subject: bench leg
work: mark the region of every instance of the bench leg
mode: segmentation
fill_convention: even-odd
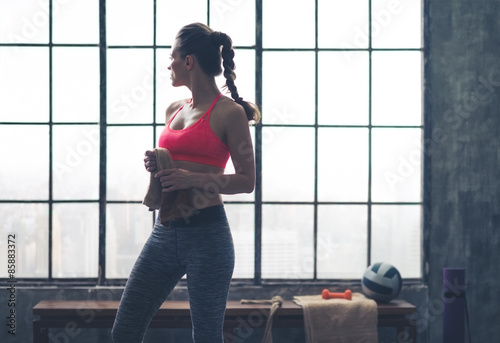
[[[414,325],[410,325],[409,329],[410,337],[410,341],[416,343],[417,341],[417,327]]]
[[[223,334],[224,338],[224,343],[234,343],[234,332],[235,326],[226,322],[224,324]]]
[[[416,327],[412,326],[407,326],[408,330],[407,331],[406,327],[397,326],[396,331],[397,329],[397,343],[417,343],[416,336],[417,338],[416,331]]]
[[[42,327],[38,325],[33,325],[33,343],[49,343],[48,334],[48,328]]]

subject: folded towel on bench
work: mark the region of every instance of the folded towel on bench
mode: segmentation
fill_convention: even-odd
[[[323,299],[321,295],[301,296],[295,296],[293,300],[297,304],[303,308],[306,339],[306,343],[377,343],[378,339],[377,326],[378,311],[376,302],[366,298],[362,293],[353,293],[352,300],[338,299]]]

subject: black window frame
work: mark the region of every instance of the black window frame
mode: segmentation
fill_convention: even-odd
[[[422,126],[377,126],[371,124],[371,110],[372,90],[371,77],[372,71],[371,56],[373,51],[420,51],[423,61],[428,55],[426,48],[430,35],[424,24],[423,31],[424,37],[422,47],[402,49],[380,49],[372,48],[371,24],[369,26],[369,39],[368,48],[318,48],[318,0],[315,0],[315,48],[299,49],[276,49],[263,47],[263,0],[255,0],[256,19],[255,46],[235,46],[236,49],[249,49],[255,51],[255,101],[260,108],[262,101],[262,74],[263,54],[268,51],[311,51],[315,53],[315,124],[309,125],[266,124],[261,122],[255,125],[255,138],[256,184],[254,201],[227,201],[232,204],[254,204],[255,240],[254,279],[235,279],[232,285],[247,285],[260,286],[268,284],[293,284],[298,283],[329,284],[356,281],[354,280],[323,280],[317,278],[317,214],[319,205],[356,204],[368,205],[367,241],[367,267],[371,262],[371,205],[418,205],[422,207],[423,217],[421,223],[422,233],[421,278],[404,280],[408,282],[421,282],[426,280],[425,263],[428,247],[425,238],[429,220],[430,192],[427,188],[430,180],[430,155],[423,153],[422,184],[422,202],[372,202],[371,197],[371,136],[373,128],[422,128],[422,143],[424,147],[430,133],[428,116],[423,115]],[[0,204],[9,203],[39,203],[48,204],[49,237],[48,244],[48,278],[21,278],[17,280],[22,284],[33,285],[75,285],[120,286],[125,285],[126,279],[107,279],[106,274],[106,204],[140,203],[140,201],[108,201],[106,193],[107,171],[106,165],[107,155],[107,128],[115,126],[147,126],[153,128],[153,144],[157,141],[156,128],[164,124],[156,122],[155,115],[157,111],[156,96],[156,83],[157,49],[167,49],[171,46],[156,45],[156,0],[154,2],[154,44],[147,46],[108,46],[106,39],[106,0],[99,0],[99,44],[57,44],[52,42],[52,14],[53,0],[49,0],[49,42],[45,44],[15,43],[0,43],[0,47],[49,47],[49,122],[0,122],[0,125],[44,125],[49,127],[49,178],[48,183],[49,191],[48,200],[0,200]],[[290,202],[262,201],[262,130],[267,127],[307,127],[315,129],[315,167],[314,198],[313,202]],[[313,278],[308,280],[280,279],[262,279],[262,206],[268,204],[305,204],[314,206],[314,267]],[[368,202],[318,202],[318,129],[327,127],[359,127],[368,128],[369,134],[369,169]],[[366,51],[369,55],[369,125],[318,125],[318,55],[324,51]],[[53,90],[52,85],[53,49],[59,47],[99,47],[100,99],[100,107],[99,122],[53,122],[52,117]],[[52,271],[52,205],[60,203],[99,203],[99,255],[98,278],[54,278]],[[53,140],[52,135],[54,127],[60,125],[98,125],[100,129],[99,200],[54,200],[52,191],[53,187]],[[128,48],[152,49],[154,65],[153,82],[153,106],[152,123],[142,124],[107,124],[107,49],[130,49]],[[422,94],[424,101],[423,111],[425,115],[429,110],[426,99],[429,91],[422,86]],[[207,0],[207,12],[206,23],[210,26],[210,4],[211,0]],[[422,16],[426,18],[428,5],[426,0],[422,5]],[[369,23],[372,22],[371,12],[372,0],[368,0]],[[423,74],[427,73],[427,66],[423,64]]]

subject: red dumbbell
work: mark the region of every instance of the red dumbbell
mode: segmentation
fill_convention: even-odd
[[[352,292],[349,290],[347,290],[343,293],[335,293],[331,292],[327,289],[324,289],[322,292],[322,298],[325,299],[339,298],[348,300],[352,300]]]

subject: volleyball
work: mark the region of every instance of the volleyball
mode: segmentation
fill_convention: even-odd
[[[369,266],[364,273],[361,283],[363,292],[367,297],[379,302],[388,302],[397,297],[402,287],[402,279],[398,270],[391,264],[384,262],[378,262]]]

